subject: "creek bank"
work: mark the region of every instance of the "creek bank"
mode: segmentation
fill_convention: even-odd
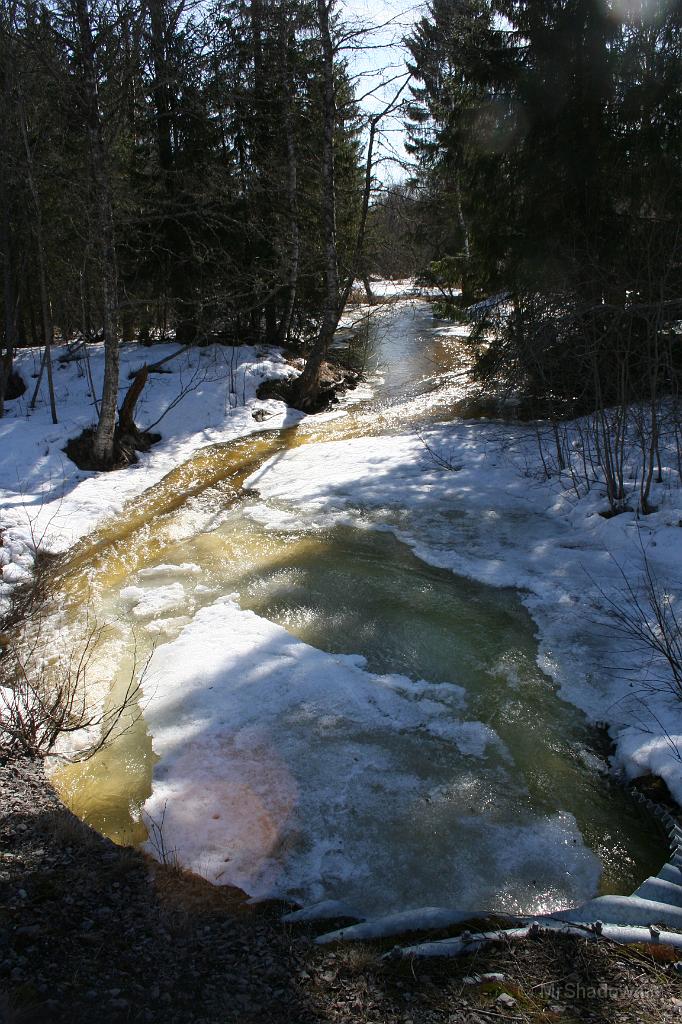
[[[162,439],[162,434],[153,432],[136,430],[135,432],[121,433],[117,427],[114,440],[114,461],[108,469],[113,470],[123,469],[138,462],[138,452],[146,453],[150,451],[151,447]],[[69,440],[64,449],[65,454],[73,461],[80,470],[97,471],[101,469],[93,457],[94,428],[89,427],[76,437]]]
[[[312,414],[326,411],[339,402],[339,397],[356,388],[362,379],[362,375],[358,371],[344,367],[332,361],[325,361],[322,365],[320,375],[320,386],[316,402],[312,408],[307,406],[305,411]],[[298,409],[296,389],[296,378],[265,380],[257,390],[257,398],[261,400],[282,400],[291,408]],[[301,371],[304,365],[304,359],[294,358],[289,362],[297,371]]]
[[[1,1024],[90,1024],[95,1016],[103,1024],[146,1022],[154,1024],[408,1024],[478,1024],[493,1017],[537,1024],[542,1021],[617,1021],[621,1024],[669,1024],[680,1019],[682,980],[667,949],[639,950],[555,935],[490,949],[458,961],[393,963],[378,959],[396,940],[322,949],[314,945],[315,926],[283,926],[281,903],[247,907],[239,891],[212,886],[183,871],[158,865],[134,849],[117,847],[82,824],[62,806],[44,777],[41,763],[7,758],[0,760],[0,1013]]]
[[[213,345],[188,350],[172,362],[172,372],[151,374],[136,406],[136,419],[141,433],[150,439],[158,424],[163,437],[121,472],[105,473],[79,468],[64,452],[69,442],[91,427],[95,410],[82,358],[59,363],[60,352],[67,352],[67,346],[55,346],[55,385],[59,422],[53,425],[45,393],[41,395],[35,410],[30,410],[24,396],[9,403],[0,425],[0,606],[5,605],[16,584],[32,579],[36,557],[43,552],[62,554],[108,519],[118,518],[125,504],[155,484],[203,448],[250,435],[261,428],[252,413],[260,411],[274,429],[292,425],[301,417],[279,402],[258,402],[255,390],[266,378],[294,376],[297,371],[285,362],[280,350],[241,346],[230,349]],[[39,365],[40,351],[21,348],[16,355],[17,369],[27,380]],[[140,369],[140,347],[136,344],[121,347],[121,378]],[[96,394],[100,390],[104,364],[102,344],[89,344],[89,358]],[[178,352],[176,344],[156,344],[157,364]]]

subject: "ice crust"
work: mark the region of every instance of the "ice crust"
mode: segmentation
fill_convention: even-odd
[[[279,626],[239,608],[234,594],[200,610],[176,640],[156,649],[144,682],[145,716],[157,757],[152,795],[143,808],[153,821],[163,821],[164,843],[188,867],[214,882],[239,886],[254,897],[285,896],[305,902],[344,898],[365,915],[428,903],[445,893],[455,906],[494,906],[515,911],[522,900],[526,911],[552,909],[593,895],[600,872],[599,860],[585,847],[572,815],[520,812],[514,824],[482,809],[460,816],[443,781],[443,765],[451,778],[458,778],[480,760],[494,787],[513,790],[495,732],[481,723],[456,720],[463,703],[460,688],[366,672],[355,656],[328,655],[296,639]],[[491,892],[490,878],[506,880]],[[535,887],[525,883],[531,871]]]
[[[540,667],[557,681],[562,696],[582,708],[592,721],[608,721],[617,746],[614,762],[630,778],[650,772],[663,776],[677,800],[682,801],[682,705],[671,689],[652,678],[649,654],[629,643],[610,625],[612,605],[627,602],[624,573],[636,589],[641,585],[644,549],[653,572],[673,603],[679,603],[682,574],[682,491],[661,485],[654,499],[660,510],[642,519],[631,512],[609,519],[599,514],[607,505],[599,486],[579,500],[565,479],[544,480],[527,470],[539,461],[534,430],[500,422],[460,421],[413,435],[367,437],[302,447],[267,462],[245,482],[266,500],[257,514],[260,522],[281,530],[293,514],[308,529],[327,529],[337,523],[391,531],[427,563],[494,586],[519,588],[538,628]],[[444,455],[454,471],[437,466],[428,448]]]

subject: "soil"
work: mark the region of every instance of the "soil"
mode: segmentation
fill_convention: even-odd
[[[160,441],[162,435],[158,433],[136,430],[134,435],[129,433],[122,434],[117,428],[114,441],[114,462],[109,466],[103,467],[94,459],[93,454],[94,428],[86,428],[75,438],[69,440],[64,449],[65,454],[82,470],[100,470],[104,468],[110,470],[121,469],[138,461],[137,456],[138,451],[149,451],[152,445]]]
[[[23,395],[27,391],[27,386],[19,372],[13,369],[10,373],[6,383],[5,400],[13,400]]]
[[[356,371],[346,368],[329,361],[322,363],[320,375],[320,386],[317,400],[313,408],[305,408],[307,413],[316,413],[325,411],[338,402],[338,396],[357,387],[360,380],[360,374]],[[258,388],[257,397],[262,400],[273,399],[278,399],[297,409],[296,396],[297,379],[291,380],[267,380]],[[303,367],[303,360],[292,360],[293,365]]]
[[[459,960],[393,961],[380,958],[395,942],[316,947],[315,935],[336,925],[291,927],[281,923],[282,903],[248,906],[240,890],[214,886],[176,867],[160,865],[137,850],[118,847],[85,826],[64,807],[46,781],[41,763],[23,758],[0,758],[0,1021],[4,1024],[118,1024],[124,1022],[163,1022],[167,1024],[351,1024],[494,1024],[501,1021],[541,1022],[563,1021],[664,1024],[682,1019],[682,975],[672,950],[630,947],[559,936],[545,936],[494,948]]]

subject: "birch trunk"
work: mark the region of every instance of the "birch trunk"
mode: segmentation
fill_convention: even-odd
[[[119,345],[117,333],[117,293],[118,289],[112,197],[106,161],[104,138],[98,92],[96,61],[88,0],[73,0],[73,10],[78,30],[84,85],[84,98],[97,237],[95,241],[99,257],[103,331],[105,355],[104,378],[99,418],[94,437],[93,452],[95,461],[104,468],[113,465],[117,409],[119,374]]]

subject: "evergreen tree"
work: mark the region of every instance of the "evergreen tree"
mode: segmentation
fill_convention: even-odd
[[[0,25],[0,80],[7,114],[1,126],[0,191],[4,200],[0,230],[4,358],[0,364],[0,407],[15,345],[30,342],[50,349],[53,337],[103,340],[106,352],[105,392],[98,395],[93,464],[110,465],[117,461],[118,344],[123,341],[173,335],[184,344],[209,340],[311,343],[324,320],[329,337],[333,317],[323,312],[329,291],[329,209],[333,209],[338,285],[332,289],[339,314],[355,264],[364,199],[357,114],[347,74],[335,51],[330,66],[320,30],[318,0],[222,0],[189,9],[179,0],[53,0],[37,7],[32,0],[6,0]],[[330,9],[332,38],[339,22]]]
[[[681,224],[680,163],[682,148],[680,108],[680,35],[682,4],[647,6],[647,21],[633,14],[623,20],[599,0],[568,0],[550,5],[533,0],[474,3],[458,0],[435,0],[410,39],[414,75],[420,80],[413,108],[412,146],[419,157],[422,178],[464,234],[465,244],[439,255],[458,258],[467,301],[504,290],[511,312],[494,325],[483,319],[480,333],[495,326],[493,342],[479,348],[478,371],[485,377],[499,376],[540,396],[562,396],[574,406],[615,395],[614,354],[618,351],[633,389],[647,359],[645,353],[658,336],[648,309],[667,302],[661,325],[675,317],[680,293],[679,229]]]

